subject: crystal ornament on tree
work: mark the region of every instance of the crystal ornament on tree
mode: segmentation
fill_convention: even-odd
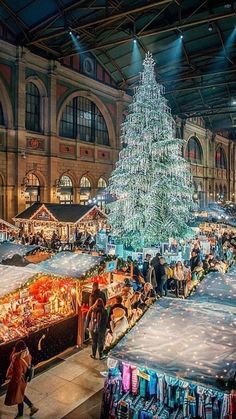
[[[167,240],[171,237],[182,238],[188,230],[188,221],[193,204],[192,199],[192,183],[189,165],[183,157],[182,152],[184,141],[174,137],[174,123],[170,110],[164,97],[164,87],[156,82],[154,67],[155,63],[151,54],[147,53],[143,63],[144,69],[140,76],[139,84],[135,91],[133,101],[129,108],[129,113],[122,125],[122,141],[125,146],[120,152],[118,161],[109,181],[109,191],[115,199],[109,206],[110,211],[109,218],[113,234],[118,240],[126,245],[131,245],[136,249],[157,244],[158,242]]]

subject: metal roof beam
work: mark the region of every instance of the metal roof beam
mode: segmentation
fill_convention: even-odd
[[[228,61],[234,66],[235,66],[235,63],[230,59],[226,50],[222,34],[220,29],[218,25],[217,26],[217,22],[215,22],[216,30],[217,28],[217,33],[221,43],[224,53],[225,56]]]
[[[108,17],[100,18],[102,19],[97,19],[81,25],[78,24],[71,29],[78,29],[76,28],[82,29],[94,26],[98,26],[104,23],[109,23],[119,19],[131,13],[137,13],[151,9],[155,7],[161,6],[167,3],[169,3],[173,1],[171,0],[159,0],[147,5],[134,8],[128,9],[125,11],[114,14]],[[58,31],[57,34],[52,34],[46,35],[32,41],[32,43],[43,40],[53,38],[53,37],[62,35],[67,32],[65,31],[67,30],[61,30],[63,31]]]
[[[201,85],[188,87],[174,89],[170,90],[166,90],[166,94],[170,93],[179,92],[183,92],[195,90],[202,89],[200,90],[205,89],[218,87],[225,86],[228,84],[236,84],[236,80],[228,80],[230,81],[220,82],[218,83]]]
[[[167,26],[154,30],[143,32],[140,36],[140,38],[148,37],[182,29],[196,26],[210,22],[215,22],[213,21],[225,19],[236,16],[236,12],[230,12],[232,13],[227,13],[216,15],[209,15],[208,17],[193,21],[179,24],[175,21],[174,25]],[[128,37],[114,41],[99,45],[89,47],[83,51],[83,53],[88,52],[94,51],[98,49],[102,49],[112,47],[116,45],[121,45],[128,42],[132,39],[132,36],[128,36]],[[37,40],[32,40],[31,44],[32,43],[39,41],[43,39],[48,39],[59,35],[57,34],[53,34],[43,37],[42,37]]]
[[[29,32],[32,33],[40,30],[44,30],[53,23],[60,17],[60,13],[58,11],[47,18],[40,22],[36,25],[29,29]],[[78,8],[78,6],[88,0],[79,0],[81,1],[71,2],[73,3],[68,6],[65,6],[64,9],[65,14],[66,12],[71,11],[77,8]]]
[[[27,31],[28,33],[28,28],[27,26],[19,17],[8,5],[9,4],[6,4],[4,0],[0,0],[0,4],[9,14],[15,21],[20,30],[22,31],[26,39],[29,41],[30,38],[29,37]]]
[[[172,0],[171,2],[166,5],[165,6],[164,8],[160,10],[157,14],[154,15],[152,19],[149,20],[145,26],[143,26],[143,28],[138,32],[137,36],[140,36],[146,28],[158,18],[169,6],[174,1],[176,0]]]
[[[204,111],[197,113],[188,112],[176,113],[176,115],[180,116],[182,115],[188,118],[190,117],[194,117],[205,116],[205,117],[210,116],[225,115],[229,115],[233,113],[234,115],[236,112],[236,110],[230,111],[220,111],[214,110],[210,112],[206,109],[205,113]]]

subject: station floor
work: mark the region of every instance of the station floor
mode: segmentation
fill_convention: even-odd
[[[61,357],[58,363],[35,377],[28,385],[26,390],[26,394],[39,410],[34,416],[35,419],[100,419],[100,409],[104,380],[104,376],[100,373],[106,371],[106,361],[94,360],[90,358],[91,347],[87,347],[69,356]],[[4,405],[4,395],[0,399],[0,419],[13,419],[17,412],[17,406],[9,407]],[[29,418],[29,410],[25,405],[24,418]]]

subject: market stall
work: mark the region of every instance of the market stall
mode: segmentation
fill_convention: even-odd
[[[0,244],[0,263],[3,261],[7,260],[11,260],[13,257],[17,255],[22,258],[34,252],[39,249],[39,246],[33,245],[25,245],[8,242],[3,242],[5,243]]]
[[[0,243],[4,241],[8,240],[14,237],[18,233],[19,229],[15,226],[2,219],[0,219]]]
[[[51,239],[55,232],[61,239],[63,241],[72,243],[76,241],[77,236],[81,233],[84,233],[94,235],[106,225],[106,220],[107,216],[96,206],[73,204],[64,205],[60,204],[44,203],[35,203],[13,218],[14,221],[24,234],[31,234],[42,233],[45,239]]]
[[[215,306],[219,304],[227,306],[227,305],[231,306],[236,307],[236,268],[234,267],[228,272],[224,274],[217,272],[210,272],[199,285],[196,290],[189,299],[199,302],[205,302],[209,305],[211,304]]]
[[[101,418],[108,418],[117,417],[121,414],[128,418],[140,417],[151,418],[188,418],[192,417],[205,418],[229,418],[232,396],[231,391],[235,386],[236,361],[235,356],[236,336],[234,332],[235,320],[233,311],[229,306],[219,305],[216,310],[209,309],[206,302],[201,303],[188,300],[182,301],[164,298],[150,308],[135,327],[126,335],[110,353],[108,362],[109,370],[108,377],[105,382]]]
[[[125,272],[123,272],[119,275],[116,270],[117,266],[117,262],[111,257],[104,257],[94,256],[87,253],[67,252],[60,252],[46,261],[43,262],[36,265],[29,265],[35,272],[52,274],[65,276],[80,280],[81,285],[83,282],[82,291],[82,304],[86,305],[88,304],[89,296],[92,290],[92,283],[95,281],[99,283],[100,287],[105,293],[108,299],[109,299],[120,293],[122,282],[125,276]]]
[[[0,359],[4,361],[0,363],[0,382],[4,380],[7,366],[8,366],[10,353],[17,340],[24,339],[29,347],[32,355],[34,364],[48,359],[56,355],[69,347],[77,344],[78,332],[78,307],[76,295],[76,286],[74,280],[70,278],[56,277],[48,275],[35,275],[34,271],[28,268],[24,268],[4,266],[0,266],[0,274],[2,279],[0,283]]]

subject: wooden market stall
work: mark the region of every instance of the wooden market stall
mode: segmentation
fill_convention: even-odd
[[[22,212],[16,215],[13,219],[17,227],[19,227],[24,234],[34,234],[42,232],[44,237],[47,239],[51,239],[54,232],[64,241],[72,243],[76,241],[76,236],[80,233],[87,233],[94,236],[97,232],[105,227],[107,216],[95,205],[91,206],[87,205],[71,204],[66,205],[49,203],[41,203],[37,202]]]
[[[5,242],[0,244],[0,263],[7,265],[18,266],[25,266],[30,263],[38,263],[49,258],[53,253],[47,249],[41,247],[37,245],[25,245],[15,242]]]
[[[32,355],[34,365],[49,359],[64,351],[64,350],[77,344],[78,326],[78,315],[75,283],[71,278],[67,278],[38,274],[28,267],[20,268],[20,267],[0,265],[0,275],[2,279],[0,285],[0,385],[4,382],[5,378],[6,370],[9,364],[9,358],[13,347],[19,339],[23,339],[29,348]]]
[[[0,265],[0,275],[3,279],[0,283],[0,359],[4,361],[0,363],[0,384],[4,381],[10,354],[17,340],[24,339],[29,347],[35,365],[48,360],[69,348],[84,343],[84,320],[88,310],[88,306],[85,293],[90,292],[94,281],[99,282],[101,288],[109,286],[110,273],[107,267],[107,260],[87,254],[79,254],[68,252],[62,252],[54,257],[37,265],[31,264],[23,268],[12,266]]]
[[[18,233],[19,229],[15,226],[2,219],[0,219],[0,243],[4,241],[8,240],[12,237],[13,237]]]

